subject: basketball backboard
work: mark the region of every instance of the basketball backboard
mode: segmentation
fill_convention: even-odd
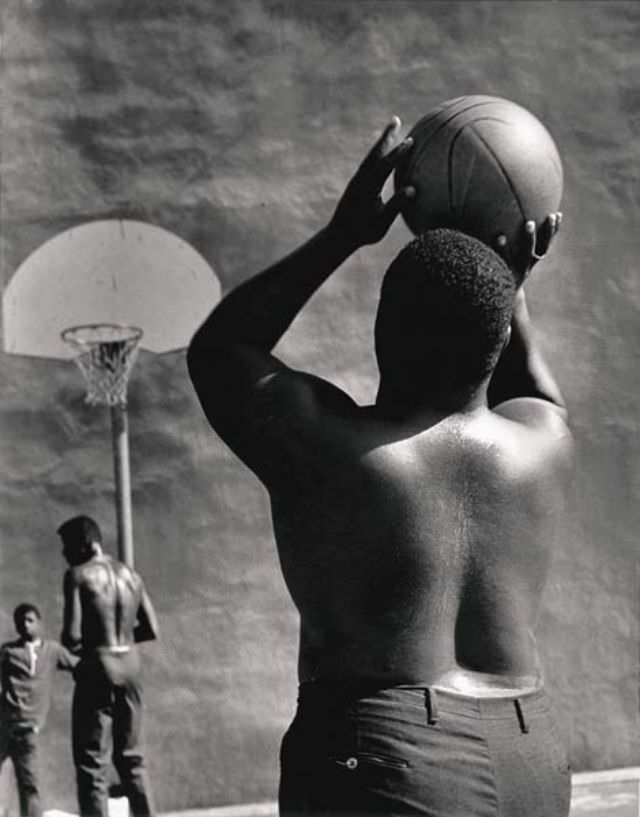
[[[159,353],[185,348],[194,332],[220,298],[220,282],[206,260],[186,242],[167,230],[140,221],[115,219],[89,222],[69,229],[47,241],[26,258],[11,278],[4,292],[2,301],[4,348],[7,353],[68,360],[75,352],[61,337],[61,332],[69,327],[83,324],[112,323],[140,327],[143,331],[140,348]]]

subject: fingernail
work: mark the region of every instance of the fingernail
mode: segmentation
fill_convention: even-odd
[[[526,232],[531,233],[535,232],[535,221],[530,220],[525,223],[525,228]]]
[[[406,198],[414,198],[417,192],[416,188],[411,186],[412,187],[408,187],[404,190],[404,194]]]
[[[507,238],[504,234],[500,234],[497,238],[496,242],[498,246],[502,247],[506,246],[507,242]]]

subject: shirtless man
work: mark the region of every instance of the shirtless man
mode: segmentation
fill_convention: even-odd
[[[436,817],[565,817],[569,809],[570,774],[543,687],[534,629],[571,462],[571,441],[564,403],[532,337],[523,290],[500,256],[480,242],[450,230],[432,230],[403,248],[385,275],[375,326],[375,345],[381,380],[374,406],[360,406],[330,383],[286,366],[270,353],[310,296],[358,248],[382,239],[412,189],[400,190],[385,204],[380,195],[384,183],[410,142],[399,138],[400,121],[394,117],[349,183],[329,224],[294,253],[237,287],[221,301],[193,338],[188,354],[189,372],[210,425],[267,487],[283,575],[301,618],[298,709],[281,748],[280,814],[284,817],[307,815],[426,815]],[[527,224],[532,264],[545,252],[559,224],[559,214],[551,214],[543,225]],[[508,258],[503,236],[496,246]]]
[[[119,774],[123,792],[128,798],[133,817],[147,817],[154,814],[141,745],[142,693],[140,674],[140,657],[135,643],[157,639],[156,616],[140,576],[130,568],[103,553],[101,532],[95,521],[87,516],[77,516],[67,521],[57,529],[63,544],[63,554],[70,566],[64,577],[64,622],[61,640],[64,645],[82,657],[75,673],[76,684],[73,703],[73,751],[76,770],[80,817],[108,817],[108,771],[112,759]]]

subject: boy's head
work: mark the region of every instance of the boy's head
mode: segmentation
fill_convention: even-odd
[[[36,605],[29,603],[22,603],[15,608],[13,615],[14,623],[17,634],[26,641],[34,641],[39,638],[41,631],[41,613]]]
[[[424,390],[440,397],[475,388],[490,375],[508,338],[516,288],[512,272],[495,252],[477,239],[449,229],[435,229],[420,235],[403,248],[391,264],[384,277],[375,328],[375,347],[382,382],[401,384],[409,379],[424,384]]]
[[[90,517],[81,515],[72,518],[63,523],[58,529],[57,533],[61,538],[63,545],[63,555],[70,565],[80,565],[92,557],[96,551],[96,546],[101,546],[102,537],[99,525]]]

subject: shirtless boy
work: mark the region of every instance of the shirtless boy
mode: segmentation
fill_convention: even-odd
[[[140,576],[129,567],[103,553],[101,532],[96,522],[88,516],[77,516],[67,521],[57,529],[63,544],[63,554],[70,566],[64,577],[64,622],[61,640],[64,645],[82,658],[75,672],[76,684],[73,702],[72,725],[73,752],[76,771],[80,817],[108,817],[108,770],[113,759],[134,817],[148,817],[154,813],[141,744],[142,708],[142,691],[140,675],[140,657],[135,644],[157,638],[157,626],[155,613]]]

